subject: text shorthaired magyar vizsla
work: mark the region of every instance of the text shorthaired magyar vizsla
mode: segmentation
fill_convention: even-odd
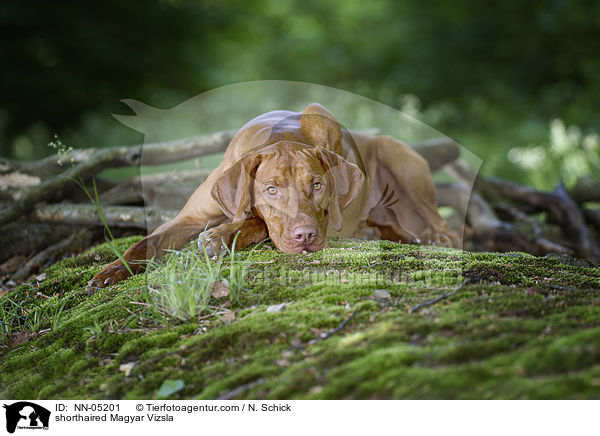
[[[160,226],[150,235],[130,247],[122,256],[135,274],[143,270],[147,259],[163,254],[168,249],[177,249],[201,233],[199,243],[211,255],[220,253],[223,243],[231,245],[237,232],[236,248],[240,249],[270,237],[277,249],[287,253],[322,250],[326,245],[326,237],[344,237],[359,236],[366,232],[387,240],[456,246],[458,241],[437,210],[435,189],[427,161],[408,146],[389,136],[372,136],[341,128],[331,113],[320,104],[309,104],[303,112],[275,111],[258,116],[242,127],[229,144],[221,163],[196,190],[176,218]],[[131,275],[122,260],[116,260],[98,273],[88,282],[88,292],[113,284]]]

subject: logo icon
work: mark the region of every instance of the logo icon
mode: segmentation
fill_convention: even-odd
[[[51,412],[48,410],[34,403],[22,401],[23,402],[17,402],[10,405],[2,405],[6,410],[6,428],[9,433],[14,433],[16,428],[23,429],[48,429],[50,416]]]

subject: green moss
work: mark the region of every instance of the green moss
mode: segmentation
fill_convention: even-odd
[[[10,333],[23,332],[35,325],[37,333],[23,343],[0,347],[0,395],[4,398],[153,398],[164,380],[182,379],[186,386],[172,398],[215,398],[236,391],[236,398],[598,398],[600,370],[600,269],[563,264],[557,258],[539,258],[521,253],[472,253],[435,247],[397,244],[385,241],[330,240],[327,250],[296,255],[283,254],[264,244],[242,252],[251,264],[247,286],[236,301],[210,299],[212,311],[235,311],[235,319],[227,321],[206,311],[197,322],[165,321],[149,307],[144,275],[138,275],[89,297],[84,284],[114,255],[107,243],[48,268],[44,281],[22,285],[0,301],[1,310],[11,311]],[[412,313],[409,309],[456,289],[466,278],[467,282],[455,295],[447,296]],[[286,303],[284,311],[268,313],[267,306]],[[390,298],[374,299],[375,289],[386,289]],[[140,238],[118,240],[121,251]],[[150,275],[160,281],[162,265]],[[341,330],[330,332],[353,315]]]

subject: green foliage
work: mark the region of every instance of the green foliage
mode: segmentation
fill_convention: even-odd
[[[225,255],[212,260],[207,254],[205,249],[198,253],[196,250],[170,251],[165,258],[152,265],[149,269],[154,271],[147,274],[148,283],[146,301],[155,315],[155,319],[167,325],[174,320],[185,321],[194,321],[207,312],[214,313],[216,308],[210,305],[211,295],[216,286],[225,291],[230,302],[239,302],[240,292],[248,290],[247,278],[249,271],[250,263],[243,254],[236,253],[235,246],[236,235],[232,249],[227,249]]]
[[[413,96],[411,105],[407,109],[417,118],[431,125],[447,125],[446,134],[457,139],[463,145],[483,160],[481,171],[487,175],[492,175],[527,184],[541,190],[552,190],[561,181],[568,187],[572,187],[579,176],[587,176],[600,181],[600,148],[597,130],[581,128],[575,125],[565,126],[564,120],[555,118],[548,122],[539,118],[534,118],[530,108],[521,107],[523,103],[517,99],[511,103],[513,115],[481,101],[473,105],[459,116],[465,125],[456,126],[453,120],[460,111],[455,105],[449,104],[433,105],[421,111],[421,101]],[[468,119],[468,114],[478,113],[479,122]],[[506,125],[510,125],[510,139],[507,138]],[[480,124],[481,121],[487,122],[485,126]]]
[[[214,284],[220,277],[218,266],[212,267],[209,259],[205,264],[196,253],[188,252],[180,252],[174,251],[167,255],[164,273],[160,277],[160,282],[155,284],[151,276],[148,291],[148,300],[157,313],[162,315],[164,321],[168,322],[170,318],[180,319],[186,321],[195,319],[208,308],[211,290]]]
[[[34,301],[30,303],[25,302],[17,302],[6,296],[0,302],[0,343],[8,344],[9,335],[15,331],[39,332],[43,330],[55,330],[60,324],[65,302],[52,304],[45,304],[39,301]]]
[[[509,160],[528,172],[533,185],[543,189],[551,190],[559,180],[570,186],[574,185],[578,177],[587,176],[600,179],[600,142],[597,133],[583,134],[577,126],[571,126],[567,129],[561,120],[555,119],[551,124],[549,139],[549,143],[539,145],[531,147],[515,147],[510,150],[508,156]]]
[[[176,380],[164,380],[162,384],[156,393],[156,399],[165,399],[182,390],[185,386],[184,380],[178,379]]]
[[[90,325],[86,326],[82,329],[82,331],[88,333],[90,337],[90,339],[99,340],[103,337],[104,333],[104,327],[102,323],[101,323],[96,319],[94,319]]]

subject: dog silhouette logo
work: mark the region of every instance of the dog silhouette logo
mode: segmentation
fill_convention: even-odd
[[[51,412],[48,410],[34,403],[24,401],[2,406],[6,409],[6,428],[9,433],[14,433],[17,428],[22,429],[48,429],[50,416]]]

